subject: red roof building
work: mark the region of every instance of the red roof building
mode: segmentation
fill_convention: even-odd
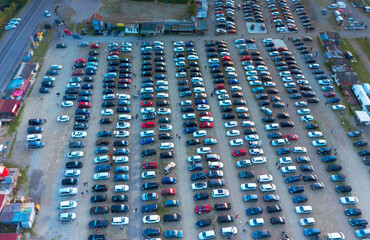
[[[21,238],[21,234],[17,233],[0,233],[0,240],[20,240]]]
[[[16,117],[20,109],[20,103],[18,100],[6,99],[0,99],[0,119],[4,121],[9,120],[11,120]]]

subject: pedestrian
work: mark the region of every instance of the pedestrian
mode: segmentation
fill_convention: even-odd
[[[329,102],[325,102],[325,105],[329,104],[327,103]]]
[[[86,186],[88,186],[88,182],[86,182]]]
[[[199,40],[201,40],[201,37],[199,35]]]
[[[277,166],[279,162],[277,161],[275,165],[276,166]]]
[[[335,152],[334,154],[336,157],[337,153],[337,152]]]
[[[136,88],[136,85],[134,85],[134,88]]]
[[[281,235],[283,235],[287,232],[285,231],[283,231],[282,230]]]
[[[176,137],[178,137],[178,134],[176,134]]]
[[[113,162],[111,162],[110,165],[113,166]]]
[[[337,148],[335,146],[334,151],[337,151]]]
[[[281,167],[280,163],[278,166],[278,169],[282,168]]]
[[[179,136],[179,139],[181,139],[181,136]]]
[[[235,218],[237,219],[238,218],[238,214],[236,214]]]
[[[137,212],[138,210],[136,207],[134,211]]]
[[[287,107],[289,107],[289,104],[287,102]]]
[[[286,236],[284,237],[289,238],[287,234],[284,235]]]
[[[44,122],[47,123],[46,119],[44,119]]]
[[[59,106],[59,103],[56,103],[57,106]]]
[[[248,229],[249,228],[245,228],[245,232],[247,233]],[[246,222],[246,224],[247,224],[247,223]]]
[[[332,135],[333,133],[333,128],[331,131]]]
[[[95,232],[99,232],[99,229],[97,227],[95,230],[97,231]]]
[[[365,25],[365,30],[367,27],[367,25]]]
[[[123,226],[121,224],[120,229],[123,230]]]
[[[243,229],[243,232],[246,232],[246,229]]]
[[[86,189],[86,193],[89,193],[88,189],[87,191]]]
[[[302,177],[302,174],[300,174],[300,177]]]
[[[310,51],[312,51],[313,48],[311,47]]]
[[[207,65],[205,65],[205,70],[207,67]]]

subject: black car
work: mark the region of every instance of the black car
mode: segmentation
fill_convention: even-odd
[[[72,162],[67,162],[66,164],[66,168],[68,169],[81,168],[83,167],[83,163],[79,161],[70,161]]]
[[[293,197],[293,202],[296,203],[306,202],[308,201],[308,197],[304,195],[300,195]]]
[[[191,175],[191,179],[192,181],[201,180],[206,178],[206,173],[204,172],[198,172],[200,173],[195,173]]]
[[[144,183],[142,186],[142,190],[151,190],[158,189],[158,183],[154,182],[146,182],[148,183]]]
[[[74,130],[84,130],[88,129],[88,125],[87,124],[83,124],[77,123],[78,124],[74,124],[73,129]]]
[[[109,207],[107,206],[98,206],[94,207],[91,207],[90,209],[90,213],[91,215],[100,214],[105,214],[109,213]]]
[[[40,119],[30,119],[28,122],[28,124],[32,126],[33,125],[42,125],[44,122],[44,120]]]
[[[288,191],[290,191],[288,192],[292,194],[304,192],[304,187],[302,186],[291,186],[293,187],[289,187]]]
[[[146,228],[148,229],[144,229],[143,234],[146,237],[154,237],[159,236],[161,232],[160,229],[161,228]]]
[[[338,185],[340,186],[336,186],[336,191],[339,193],[347,193],[352,191],[352,187],[349,185]]]
[[[112,196],[112,202],[127,202],[128,200],[128,195],[116,195]]]
[[[227,223],[234,222],[234,217],[231,215],[222,215],[224,216],[220,216],[217,218],[217,222],[220,223]]]
[[[78,179],[76,178],[65,178],[67,179],[63,179],[61,183],[63,184],[61,185],[77,185],[78,181]]]
[[[286,219],[284,217],[280,217],[281,216],[277,217],[271,217],[270,219],[270,223],[273,224],[284,224],[286,223]]]
[[[169,151],[167,152],[162,152],[160,153],[160,157],[161,159],[166,158],[174,158],[174,152],[173,151]]]
[[[362,211],[360,209],[356,208],[348,208],[350,209],[345,209],[344,211],[347,217],[348,216],[358,216],[362,215]]]
[[[92,203],[99,202],[103,202],[107,201],[107,195],[95,195],[90,198],[90,199]]]
[[[250,178],[254,178],[255,175],[253,171],[251,170],[247,170],[245,171],[239,172],[239,176],[241,179]]]
[[[262,122],[268,123],[272,123],[276,121],[276,119],[272,117],[267,117],[269,116],[262,118]]]
[[[316,124],[309,124],[305,126],[305,129],[308,130],[313,129],[317,129],[318,127],[318,125]]]
[[[111,168],[111,166],[109,165],[99,165],[97,166],[96,166],[94,170],[96,171],[94,172],[109,172]]]
[[[281,205],[279,204],[273,204],[275,205],[270,205],[266,207],[266,209],[268,213],[281,212],[283,209]]]
[[[211,221],[208,217],[207,219],[203,219],[199,220],[195,223],[196,228],[201,228],[206,227],[211,225]]]
[[[282,138],[283,135],[279,132],[271,132],[273,133],[268,133],[268,138],[272,139],[277,138]]]
[[[196,201],[209,199],[209,194],[205,192],[200,192],[202,193],[196,193],[193,198],[195,202]]]
[[[93,185],[91,189],[92,189],[92,192],[106,192],[108,189],[108,185],[106,184],[101,184],[99,185]]]
[[[120,204],[122,205],[112,205],[111,208],[111,212],[114,213],[124,213],[129,211],[129,207],[130,206],[126,205]]]
[[[172,213],[168,214],[164,214],[162,218],[164,222],[168,222],[181,221],[181,215],[178,213]]]
[[[197,139],[193,139],[186,141],[186,146],[195,145],[201,144],[199,143],[201,142]]]
[[[124,140],[118,140],[114,141],[114,144],[113,144],[115,147],[120,146],[128,146],[128,141]]]
[[[159,134],[158,139],[162,140],[165,139],[172,139],[172,135],[169,133],[161,133],[163,134]]]
[[[106,220],[93,220],[89,222],[89,227],[90,229],[99,228],[104,228],[108,226],[108,221]]]
[[[81,141],[74,141],[69,143],[69,148],[83,148],[85,147],[85,143]]]
[[[280,123],[281,127],[294,127],[294,122],[290,121],[285,121]]]
[[[112,136],[112,131],[100,131],[97,133],[97,137],[108,137]]]
[[[148,149],[143,151],[142,150],[141,155],[142,157],[147,156],[151,156],[156,154],[156,151],[153,149]]]

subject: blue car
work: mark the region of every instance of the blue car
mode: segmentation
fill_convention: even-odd
[[[248,208],[246,211],[247,216],[256,215],[258,215],[262,213],[263,211],[262,207],[251,207],[253,208]]]
[[[321,89],[324,91],[331,91],[335,88],[333,86],[329,85],[325,86],[324,85]]]
[[[151,205],[143,205],[142,208],[142,212],[151,212],[156,211],[158,210],[158,206],[155,204]]]
[[[276,151],[278,155],[289,154],[290,153],[290,149],[288,148],[280,148],[276,150]]]
[[[144,145],[154,143],[154,138],[152,137],[148,137],[150,138],[146,138],[141,140],[141,144]]]
[[[184,134],[187,134],[192,133],[197,131],[195,127],[190,127],[185,129],[184,130]]]
[[[237,79],[229,79],[229,84],[239,84],[239,80]]]
[[[340,98],[331,98],[327,100],[329,101],[327,102],[332,103],[338,103],[340,100]]]
[[[175,207],[179,206],[179,201],[177,200],[167,200],[166,202],[165,200],[164,206],[167,207]]]
[[[298,175],[293,175],[295,176],[290,176],[286,178],[285,177],[285,181],[287,184],[300,181],[301,179],[302,178]]]
[[[166,80],[167,79],[167,75],[163,74],[156,74],[155,77],[155,79],[162,80]]]
[[[221,66],[217,63],[212,63],[214,64],[210,64],[210,68],[218,68]]]
[[[195,102],[196,105],[203,104],[208,104],[208,101],[204,99],[199,99],[195,100]]]
[[[190,41],[188,42],[186,42],[185,45],[187,47],[193,47],[194,45],[194,43]]]
[[[264,88],[262,87],[255,87],[257,88],[253,88],[252,91],[255,93],[260,93],[264,92]]]
[[[175,184],[176,182],[176,178],[174,177],[164,177],[162,180],[162,184]]]

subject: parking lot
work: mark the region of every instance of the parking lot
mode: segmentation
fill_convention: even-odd
[[[353,140],[368,140],[368,136],[352,139],[343,131],[332,107],[339,103],[327,104],[322,88],[309,66],[300,53],[294,41],[275,34],[268,41],[266,36],[258,35],[244,38],[242,43],[235,41],[236,35],[221,35],[215,40],[215,36],[161,36],[145,39],[130,37],[86,37],[89,46],[79,47],[80,41],[70,39],[56,40],[51,44],[33,91],[26,104],[12,157],[17,163],[30,165],[30,196],[42,205],[34,229],[36,236],[32,239],[86,239],[93,234],[107,234],[107,239],[138,239],[154,237],[156,228],[160,228],[160,237],[164,239],[166,234],[183,235],[183,239],[197,239],[200,232],[213,230],[217,239],[227,239],[229,235],[223,236],[221,230],[235,232],[230,235],[233,239],[252,239],[252,234],[270,234],[272,239],[309,239],[302,234],[305,228],[319,228],[323,239],[327,233],[341,232],[349,239],[354,239],[354,228],[347,222],[352,218],[366,218],[369,214],[366,198],[368,194],[368,170],[356,152],[362,149],[353,147]],[[320,131],[331,153],[344,170],[329,173],[325,168],[334,162],[324,163],[311,141],[318,139],[307,136],[311,131]],[[70,161],[81,161],[80,175],[76,176],[78,193],[72,196],[60,196],[61,182],[65,177],[66,163]],[[45,145],[42,149],[27,149],[26,141],[28,120],[33,118],[46,119],[42,134]],[[80,69],[86,71],[86,66],[73,70],[76,59],[82,58],[88,61],[90,51],[97,51],[99,60],[95,75],[72,76],[72,72]],[[290,51],[292,59],[282,59],[296,62],[288,65],[298,66],[283,71],[298,69],[308,82],[304,83],[294,74],[284,76],[273,58]],[[38,93],[38,88],[50,65],[63,65],[49,94]],[[81,77],[78,96],[88,98],[73,100],[73,107],[62,107],[67,86],[73,77]],[[344,184],[352,186],[352,193],[336,193],[334,188],[344,182],[334,182],[329,178],[337,173],[345,174],[347,179]],[[301,90],[314,92],[319,102],[295,107],[297,101],[308,101],[308,97],[293,99],[292,94],[303,94]],[[89,117],[87,129],[75,130],[75,116],[87,116],[86,110],[75,109],[89,109]],[[344,196],[356,196],[360,201],[355,205],[342,205],[338,199]],[[78,216],[71,222],[57,220],[61,212],[74,212]],[[347,217],[343,211],[348,208],[360,208],[363,216]],[[90,214],[90,209],[97,206],[108,206],[108,214]],[[108,220],[106,228],[88,227],[92,220]],[[78,203],[76,208],[59,210],[61,200]],[[303,45],[315,56],[317,42],[302,41]],[[314,226],[302,227],[298,220],[303,218],[315,218]],[[154,223],[143,223],[143,216],[158,215],[161,221]],[[312,207],[312,213],[297,214],[295,208],[301,205]],[[256,50],[242,49],[246,38],[255,41]],[[108,191],[92,193],[92,186],[107,184]],[[304,186],[304,192],[292,194],[287,190],[293,186]],[[210,225],[198,229],[195,227],[196,221],[209,219]],[[81,141],[86,144],[80,149],[69,148],[71,141]],[[294,203],[291,198],[305,194],[308,202]],[[81,138],[71,137],[72,131],[85,131],[87,136]],[[112,205],[123,205],[124,212],[112,213]],[[280,44],[282,40],[287,49],[267,49],[275,47],[268,42]],[[67,155],[75,151],[83,151],[83,156],[73,159]],[[107,153],[104,144],[97,145],[96,140],[110,139]],[[112,225],[112,217],[126,217],[123,222]],[[59,115],[68,115],[70,120],[66,122],[56,122]],[[102,202],[92,203],[90,197],[101,194]],[[325,188],[312,190],[311,183],[321,183]],[[56,43],[64,42],[69,46],[63,49],[55,48]],[[318,124],[319,128],[306,130],[305,126],[311,123]],[[167,173],[163,170],[172,162],[177,165]],[[106,174],[108,179],[97,180],[97,172]],[[283,127],[282,122],[293,121],[294,127]],[[113,202],[112,196],[124,195],[120,202]],[[271,141],[281,138],[281,146],[273,146]],[[312,182],[301,179],[312,174],[316,175]],[[290,154],[281,154],[279,148],[289,148]],[[240,18],[237,30],[243,29],[244,19]],[[100,156],[107,156],[103,163],[93,159]],[[89,92],[81,96],[83,83]],[[94,82],[83,82],[84,77],[92,77]],[[227,206],[227,210],[215,211],[221,205]],[[144,183],[150,183],[152,188],[142,189]],[[107,60],[109,55],[117,55],[118,59]],[[100,44],[98,49],[89,48],[94,43]],[[275,221],[284,221],[280,224],[271,224],[271,217]],[[282,172],[289,165],[293,172]],[[312,115],[314,121],[306,119],[304,115]],[[165,221],[175,215],[173,223]],[[198,206],[203,206],[202,213],[198,214]],[[143,201],[151,196],[159,199]],[[250,134],[259,136],[255,142]],[[109,72],[118,76],[103,76]],[[293,153],[293,147],[303,147]],[[301,164],[295,159],[303,156]],[[261,106],[272,110],[261,111]],[[286,162],[280,157],[291,157]],[[321,68],[326,76],[331,74]],[[312,87],[303,90],[302,85]],[[258,226],[252,226],[255,218]],[[284,113],[280,119],[278,113]]]

